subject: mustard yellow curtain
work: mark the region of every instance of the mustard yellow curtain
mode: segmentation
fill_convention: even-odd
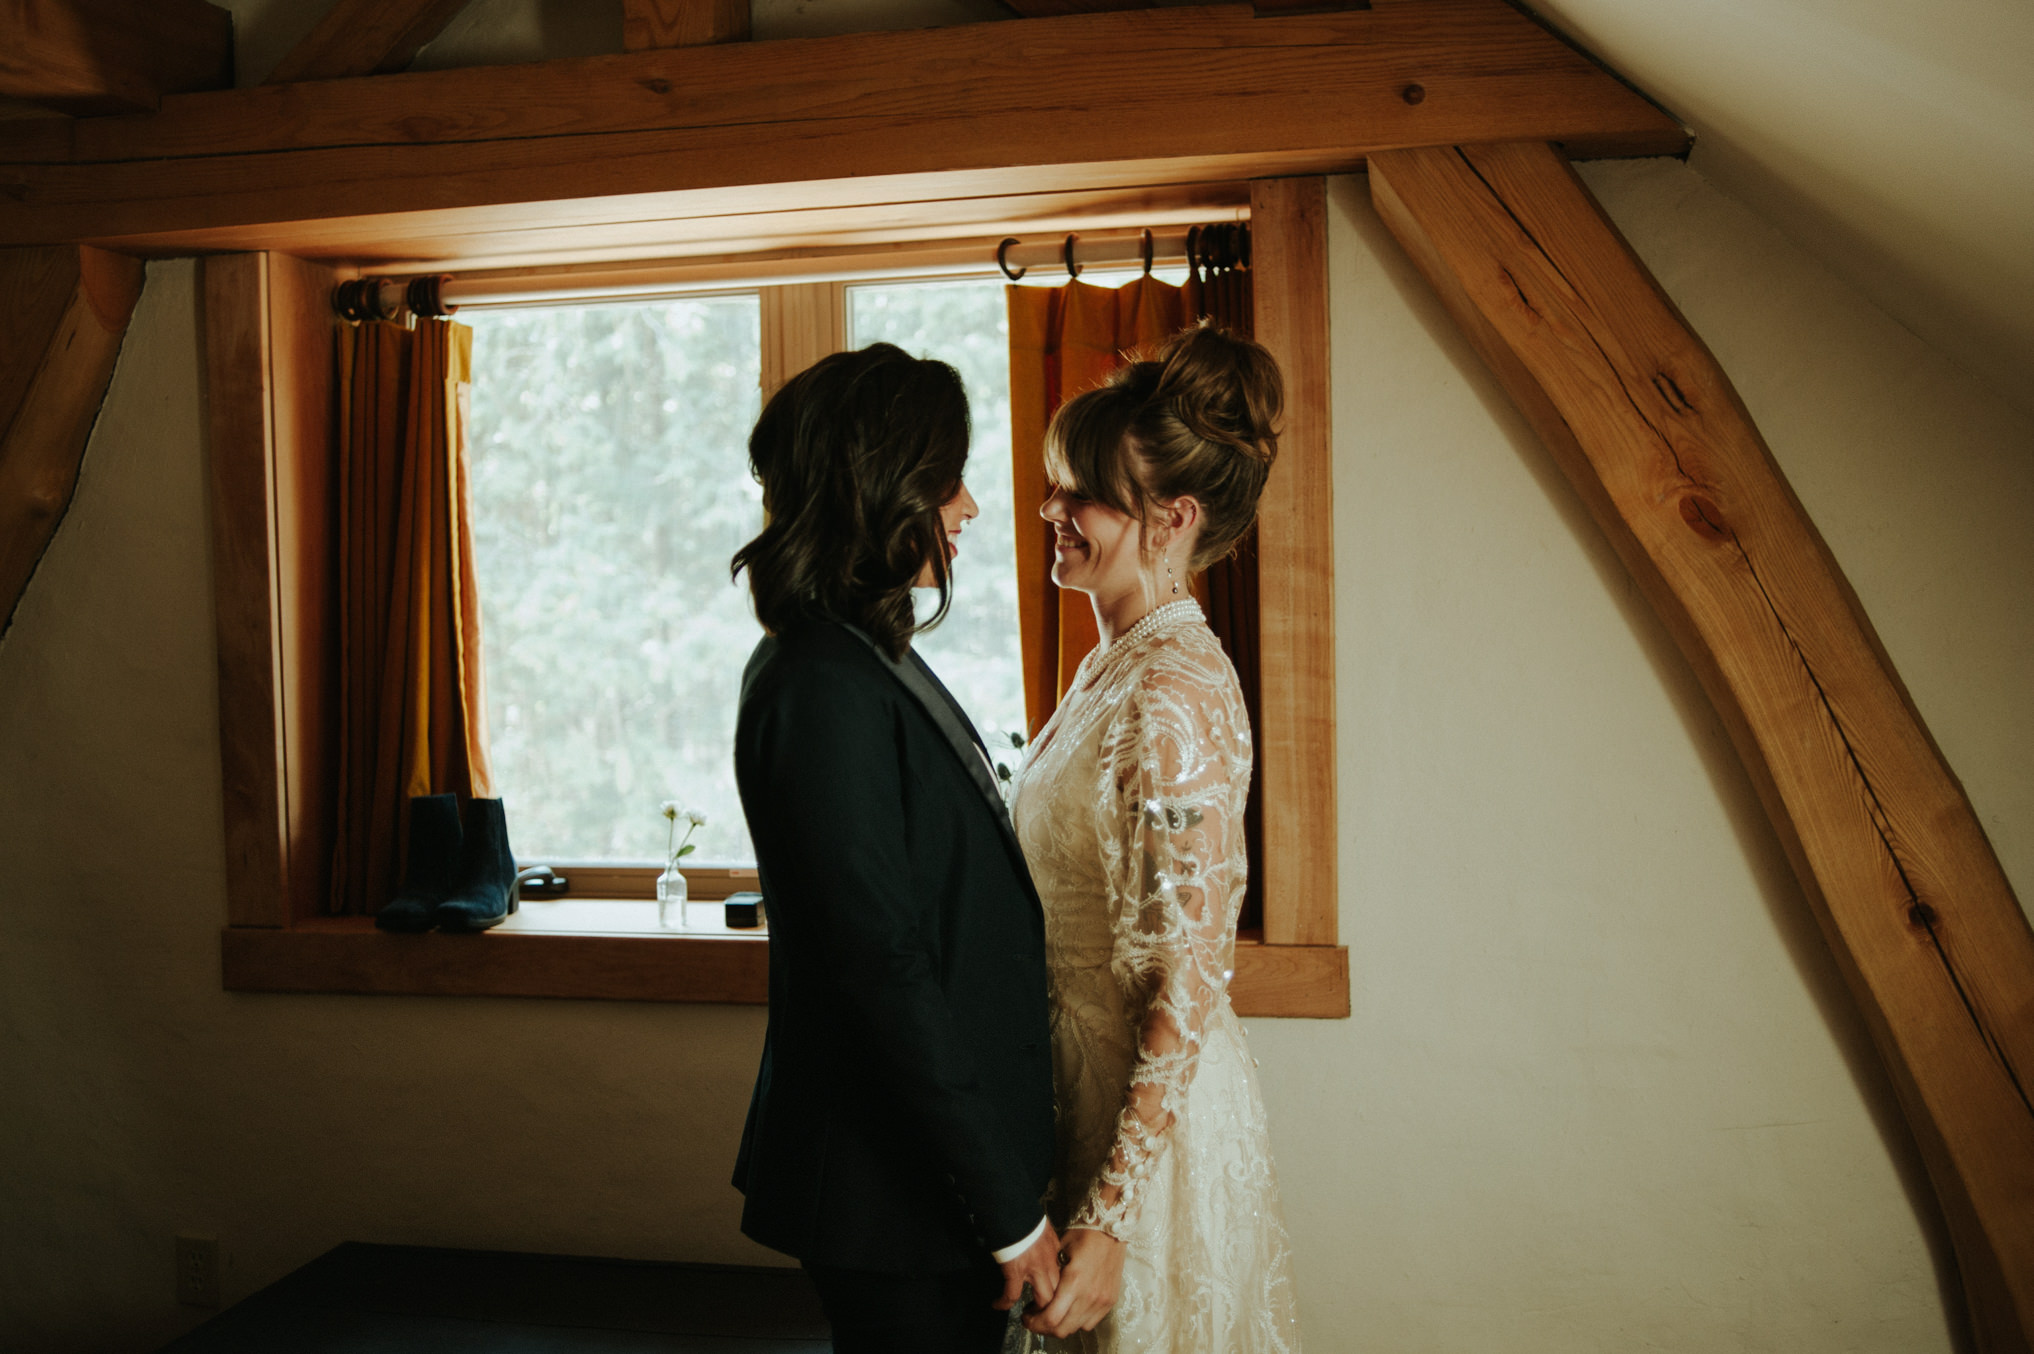
[[[479,603],[471,534],[468,464],[472,330],[454,322],[426,319],[412,329],[388,322],[360,323],[340,345],[339,596],[340,707],[338,812],[330,907],[336,913],[373,914],[389,899],[400,880],[409,797],[438,792],[493,798],[486,733]]]

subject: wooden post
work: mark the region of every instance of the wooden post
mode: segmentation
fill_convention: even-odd
[[[761,394],[765,403],[789,379],[823,358],[848,348],[845,285],[837,281],[766,287],[761,292]]]
[[[1261,721],[1257,746],[1264,796],[1264,938],[1269,945],[1335,945],[1338,930],[1334,710],[1333,530],[1325,179],[1314,176],[1252,181],[1255,335],[1280,363],[1285,382],[1285,416],[1278,457],[1260,505],[1259,538]]]
[[[141,290],[144,269],[138,260],[85,247],[56,246],[0,251],[0,298],[11,317],[0,334],[0,633],[4,631],[27,584],[69,506],[89,436],[109,384],[126,328]]]
[[[1686,653],[1729,729],[1890,1071],[1949,1222],[1978,1345],[1989,1354],[2029,1350],[2034,1315],[2034,937],[1964,792],[1934,744],[1837,564],[1786,482],[1730,382],[1555,149],[1541,142],[1377,152],[1368,161],[1378,211],[1546,443]]]
[[[335,276],[329,269],[289,256],[259,253],[210,257],[203,265],[221,740],[228,875],[228,917],[232,925],[281,927],[319,910],[329,876],[336,664],[332,558],[334,347],[338,323],[328,302]]]

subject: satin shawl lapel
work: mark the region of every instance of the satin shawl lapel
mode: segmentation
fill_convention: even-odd
[[[990,768],[986,751],[961,713],[957,704],[915,653],[908,653],[904,661],[893,660],[872,638],[854,626],[843,623],[843,627],[863,642],[875,657],[914,698],[941,731],[988,804],[1004,837],[1020,862],[1023,858],[1006,805]]]

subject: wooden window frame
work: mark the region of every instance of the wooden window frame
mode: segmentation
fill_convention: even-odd
[[[221,699],[221,749],[226,778],[229,919],[221,940],[227,990],[491,995],[753,1003],[767,1000],[766,936],[578,935],[501,929],[475,937],[383,935],[366,918],[321,916],[329,850],[332,695],[318,686],[335,622],[330,584],[328,507],[317,487],[329,483],[335,424],[332,354],[339,330],[325,299],[344,270],[275,251],[210,257],[204,267]],[[1242,1015],[1346,1017],[1349,1005],[1346,950],[1336,943],[1331,499],[1323,178],[1255,180],[1247,185],[1255,243],[1258,334],[1286,368],[1290,397],[1281,457],[1265,496],[1260,537],[1265,852],[1263,934],[1240,939],[1233,997]],[[767,390],[846,341],[845,283],[825,281],[758,286],[766,311],[762,377]],[[576,867],[575,896],[650,897],[654,868]],[[700,897],[721,897],[755,879],[710,867],[687,871]]]

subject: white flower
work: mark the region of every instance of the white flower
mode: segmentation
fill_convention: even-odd
[[[660,813],[668,820],[675,821],[681,811],[680,807],[676,801],[666,800],[660,804]]]
[[[689,825],[695,828],[705,826],[707,822],[706,816],[697,809],[688,809],[684,811],[684,815]]]

